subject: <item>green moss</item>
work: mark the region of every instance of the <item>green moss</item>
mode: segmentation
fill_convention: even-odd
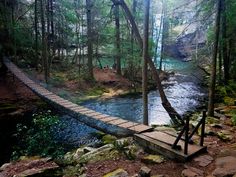
[[[219,132],[217,132],[217,134],[218,138],[222,140],[223,141],[228,142],[226,141],[231,141],[233,139],[233,135],[231,134],[232,133],[227,130],[223,130]]]
[[[226,96],[225,98],[224,96],[224,102],[225,104],[231,106],[229,105],[234,105],[235,99],[231,97]]]
[[[142,162],[149,164],[158,164],[163,163],[165,159],[161,156],[157,155],[149,155],[147,156],[143,158],[142,157]]]
[[[85,94],[88,96],[100,96],[104,93],[110,92],[105,88],[100,86],[97,86],[92,88]]]
[[[115,136],[110,135],[106,135],[102,137],[102,140],[104,144],[114,144],[117,139]]]
[[[233,114],[231,118],[231,119],[233,126],[236,126],[236,113],[231,113]]]
[[[104,177],[111,177],[124,176],[121,174],[126,174],[128,173],[124,170],[120,168],[118,169],[103,176]]]
[[[62,171],[64,172],[62,172],[64,177],[81,176],[81,174],[86,170],[84,168],[79,166],[79,165],[76,166],[68,166]]]
[[[208,124],[216,124],[220,123],[220,120],[213,117],[207,117],[206,122]]]

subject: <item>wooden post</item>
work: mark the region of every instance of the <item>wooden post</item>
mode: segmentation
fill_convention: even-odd
[[[184,125],[183,129],[181,131],[175,141],[173,145],[172,144],[172,149],[175,149],[178,143],[185,131],[186,127],[186,125]]]
[[[189,129],[189,116],[187,116],[186,118],[186,122],[185,137],[184,152],[185,155],[187,155],[188,151],[189,135],[188,137]]]
[[[204,109],[203,113],[202,122],[201,133],[200,146],[203,146],[205,133],[205,124],[206,116],[206,112]]]

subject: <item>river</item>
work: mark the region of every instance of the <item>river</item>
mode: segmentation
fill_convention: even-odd
[[[202,81],[202,77],[203,73],[195,67],[194,61],[184,62],[179,60],[173,59],[166,59],[163,63],[163,67],[166,71],[170,72],[174,72],[174,74],[170,76],[169,80],[163,82],[163,87],[168,99],[179,114],[184,115],[188,111],[194,111],[197,107],[201,105],[206,95],[206,90],[200,86]],[[110,115],[119,117],[136,122],[142,122],[142,99],[141,95],[136,97],[114,98],[106,100],[94,100],[83,103],[83,105],[94,110]],[[148,95],[149,121],[149,125],[165,125],[171,123],[170,118],[162,106],[160,97],[158,91],[151,91]]]

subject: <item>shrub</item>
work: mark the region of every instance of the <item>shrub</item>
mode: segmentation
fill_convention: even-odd
[[[236,110],[232,110],[231,113],[232,115],[231,120],[233,125],[236,126]]]
[[[28,125],[20,124],[17,125],[17,131],[16,136],[19,141],[19,145],[13,149],[15,149],[12,156],[14,160],[15,159],[16,159],[23,155],[30,156],[34,156],[38,155],[43,157],[46,156],[51,156],[54,158],[59,158],[65,153],[63,148],[57,144],[57,142],[53,139],[52,132],[52,127],[59,124],[59,120],[57,116],[53,115],[52,115],[50,111],[49,111],[45,113],[41,113],[35,114],[34,113],[32,122]]]

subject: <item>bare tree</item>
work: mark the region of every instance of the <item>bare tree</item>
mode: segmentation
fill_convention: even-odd
[[[142,77],[143,81],[142,82],[142,86],[143,104],[143,124],[148,125],[148,95],[147,82],[148,78],[147,77],[147,66],[148,50],[149,44],[148,46],[149,39],[148,41],[149,35],[149,14],[150,4],[150,0],[144,0],[145,11],[144,22],[144,30],[143,47],[143,62]]]
[[[120,24],[119,9],[119,5],[115,5],[114,11],[115,17],[116,34],[116,52],[117,50],[116,55],[116,70],[118,75],[121,75],[121,55],[120,40]]]
[[[36,56],[35,60],[35,64],[37,71],[38,69],[38,61],[39,63],[38,58],[38,0],[35,0],[35,4],[34,9],[35,7],[34,12],[34,22],[35,38],[35,56]]]
[[[92,36],[92,17],[91,12],[92,4],[91,0],[86,0],[87,16],[87,37],[88,39],[87,43],[88,51],[87,49],[88,62],[89,78],[92,79],[94,78],[93,73],[93,53]]]
[[[222,7],[221,0],[218,0],[217,3],[217,11],[215,25],[215,36],[213,52],[212,59],[212,68],[210,82],[209,93],[208,110],[208,116],[214,116],[214,101],[215,93],[216,75],[216,65],[217,61],[218,45],[219,41],[220,27],[221,9]]]
[[[47,44],[47,37],[45,29],[45,2],[44,0],[40,0],[41,17],[42,33],[42,60],[44,68],[44,75],[45,81],[47,84],[48,80],[49,74],[48,68],[49,70],[48,65],[48,61]]]

